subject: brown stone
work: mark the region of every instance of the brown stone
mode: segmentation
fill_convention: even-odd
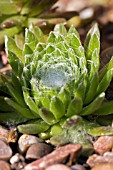
[[[52,165],[45,169],[46,170],[70,170],[72,169],[67,166],[62,164],[54,164],[56,165]]]
[[[113,164],[111,163],[104,163],[106,164],[102,164],[98,165],[91,169],[92,170],[113,170]]]
[[[100,154],[101,155],[102,155],[106,152],[111,150],[113,146],[113,136],[101,136],[101,138],[100,136],[94,144],[94,148],[95,152]]]
[[[87,161],[87,164],[91,167],[93,167],[100,164],[107,163],[112,163],[113,165],[113,152],[106,152],[106,154],[105,152],[103,156],[101,155],[94,154],[89,157]]]
[[[5,162],[7,161],[0,160],[0,170],[11,170],[9,163]]]
[[[24,134],[19,138],[18,143],[19,150],[21,153],[25,153],[25,152],[31,145],[35,143],[42,142],[42,140],[35,136],[31,135]]]
[[[3,160],[9,160],[12,155],[12,150],[11,149],[4,141],[0,140],[0,159]]]
[[[43,170],[48,167],[55,164],[62,163],[65,161],[66,161],[67,157],[69,159],[69,163],[70,162],[76,161],[74,160],[78,158],[78,155],[80,155],[82,147],[80,144],[67,144],[67,145],[60,147],[55,150],[49,154],[47,154],[47,155],[43,157],[38,160],[35,161],[31,163],[26,166],[25,166],[24,170],[31,170],[29,169],[36,170]]]
[[[26,155],[26,159],[38,159],[42,157],[43,156],[44,156],[49,153],[53,150],[53,147],[51,145],[44,143],[36,143],[32,145],[28,148]]]
[[[6,143],[8,141],[9,131],[5,128],[1,126],[0,127],[0,140],[4,140]]]

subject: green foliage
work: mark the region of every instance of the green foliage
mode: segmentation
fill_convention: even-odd
[[[17,34],[23,33],[24,28],[29,26],[28,25],[35,22],[35,23],[43,21],[44,20],[40,18],[40,15],[45,13],[54,5],[57,0],[36,0],[16,0],[18,1],[12,0],[0,0],[0,44],[1,46],[4,42],[4,36],[6,35],[12,37],[16,35]],[[18,38],[19,39],[21,39],[19,35]]]
[[[82,46],[79,35],[74,27],[72,25],[68,32],[63,24],[56,25],[54,31],[50,33],[47,39],[39,28],[32,26],[28,29],[26,29],[25,36],[25,41],[23,49],[19,49],[13,39],[6,37],[5,45],[10,65],[12,66],[13,71],[12,78],[12,82],[7,81],[6,86],[11,98],[5,98],[5,101],[19,113],[26,118],[30,119],[39,119],[38,124],[34,120],[30,123],[22,125],[19,125],[18,130],[24,133],[39,133],[42,137],[41,133],[50,133],[52,143],[58,145],[70,142],[74,143],[78,142],[83,144],[85,149],[91,148],[91,145],[86,138],[87,135],[96,136],[106,134],[113,134],[113,131],[111,127],[102,127],[98,124],[91,123],[80,116],[87,118],[90,115],[105,115],[113,113],[113,109],[112,102],[106,101],[105,96],[105,92],[111,81],[113,74],[113,64],[112,59],[100,72],[99,68],[100,64],[99,58],[100,46],[100,36],[97,24],[94,25],[87,34],[84,46]],[[60,134],[60,136],[54,132],[57,127]],[[75,137],[77,133],[79,135]]]

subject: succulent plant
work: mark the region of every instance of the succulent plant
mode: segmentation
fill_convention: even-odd
[[[28,122],[18,126],[18,130],[23,133],[38,134],[42,138],[51,138],[50,141],[56,145],[62,145],[68,143],[82,143],[84,149],[91,151],[93,150],[89,137],[94,136],[109,135],[113,134],[113,128],[109,126],[101,126],[93,120],[89,121],[89,117],[103,116],[113,114],[113,101],[107,101],[105,97],[105,92],[111,81],[113,76],[113,57],[106,66],[99,70],[100,64],[99,58],[100,48],[100,36],[97,23],[89,30],[83,47],[80,40],[79,34],[73,26],[67,31],[63,23],[55,26],[54,31],[51,31],[47,38],[38,27],[31,25],[30,28],[25,30],[25,42],[22,50],[20,49],[12,38],[8,37],[5,38],[5,44],[6,52],[8,56],[8,60],[12,68],[12,78],[1,78],[6,87],[10,97],[5,97],[4,101],[16,111],[19,114],[27,118]]]
[[[29,23],[40,22],[41,22],[45,19],[42,19],[38,16],[43,14],[43,18],[44,18],[44,12],[46,17],[47,13],[46,13],[53,5],[58,0],[36,0],[1,0],[0,3],[0,44],[1,46],[4,42],[4,35],[6,35],[11,36],[11,37],[16,35],[22,33],[25,27],[28,27]],[[19,39],[18,36],[17,38]],[[21,37],[20,38],[21,40]]]

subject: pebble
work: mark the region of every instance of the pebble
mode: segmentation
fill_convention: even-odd
[[[12,155],[12,150],[11,149],[4,141],[0,140],[0,160],[9,160]]]
[[[26,159],[38,159],[46,155],[52,151],[53,149],[54,148],[50,145],[45,143],[34,143],[36,144],[32,144],[28,149],[26,155]]]
[[[35,136],[31,135],[24,134],[19,138],[18,143],[19,152],[21,153],[25,153],[28,148],[33,144],[35,143],[42,142],[42,140]]]
[[[86,170],[86,169],[83,165],[77,164],[75,165],[74,165],[70,168],[73,170]]]
[[[67,166],[62,164],[55,164],[53,165],[52,165],[45,169],[46,170],[70,170],[72,169]]]
[[[68,165],[71,161],[72,164],[73,160],[74,162],[77,157],[78,159],[78,155],[80,155],[82,147],[82,145],[80,144],[69,144],[65,145],[61,147],[56,148],[55,150],[39,159],[32,162],[28,164],[26,165],[28,166],[25,166],[24,170],[43,170],[50,166],[55,164],[64,163],[67,159],[68,157]]]
[[[9,130],[5,129],[4,127],[0,126],[0,140],[2,140],[6,142],[8,141],[9,134]]]
[[[113,165],[113,152],[107,152],[105,153],[103,154],[105,155],[100,155],[94,154],[89,157],[87,161],[87,164],[91,167],[93,167],[100,164],[107,163],[112,163]]]
[[[102,155],[106,152],[111,150],[113,146],[113,136],[101,136],[101,138],[100,136],[94,144],[94,148],[95,152],[100,154],[101,155]]]
[[[93,167],[100,164],[105,163],[106,163],[106,161],[103,157],[103,156],[95,154],[92,155],[88,158],[87,163],[90,167]]]
[[[20,154],[18,153],[15,154],[15,155],[11,157],[10,161],[11,165],[11,169],[19,170],[23,168],[24,168],[25,164],[26,165],[24,157]]]
[[[9,163],[5,161],[1,160],[0,161],[0,170],[11,170]]]
[[[98,165],[91,169],[92,170],[113,170],[113,164],[111,163],[104,163],[106,164],[102,164]]]
[[[20,161],[24,162],[25,160],[23,156],[18,153],[17,153],[11,157],[10,162],[12,164],[16,163]]]

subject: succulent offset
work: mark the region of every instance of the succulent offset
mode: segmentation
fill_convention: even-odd
[[[46,13],[52,6],[57,0],[20,0],[1,0],[0,3],[0,44],[1,46],[4,42],[4,35],[7,35],[12,37],[16,35],[24,32],[24,28],[29,26],[28,25],[31,23],[43,22],[44,19],[41,19],[39,15],[43,14],[43,18],[48,14]],[[16,38],[18,39],[22,37],[22,36],[18,37]],[[45,12],[45,16],[44,14]]]
[[[89,137],[94,136],[109,135],[113,134],[113,128],[109,126],[101,126],[97,123],[88,120],[90,115],[92,115],[92,117],[109,115],[113,113],[113,101],[107,101],[105,98],[105,92],[111,81],[113,76],[113,57],[105,67],[99,70],[100,64],[99,58],[100,48],[100,36],[97,24],[92,27],[88,33],[83,47],[81,43],[79,35],[75,28],[71,26],[68,32],[63,24],[58,24],[48,36],[43,34],[39,28],[31,25],[30,28],[25,30],[25,42],[22,50],[20,49],[12,38],[8,37],[5,38],[5,46],[9,62],[12,68],[12,78],[2,77],[1,78],[2,83],[5,83],[3,91],[7,91],[10,97],[5,97],[4,100],[14,110],[13,114],[16,115],[16,112],[22,116],[25,122],[25,118],[29,121],[18,126],[18,130],[23,133],[36,134],[43,138],[50,138],[51,143],[58,145],[62,145],[68,143],[82,143],[85,150],[89,150],[93,149],[91,144],[89,141]]]

